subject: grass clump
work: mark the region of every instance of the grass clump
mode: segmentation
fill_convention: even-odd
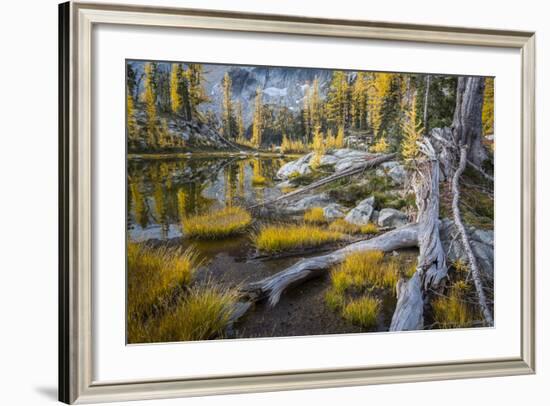
[[[398,280],[398,268],[395,261],[389,261],[383,264],[384,253],[381,251],[367,251],[363,252],[358,252],[350,254],[346,258],[335,270],[332,281],[334,286],[336,278],[345,278],[349,279],[349,286],[361,288],[361,287],[370,286],[382,288],[390,288],[394,289]]]
[[[475,314],[465,299],[470,288],[466,282],[462,281],[456,281],[450,289],[449,296],[436,298],[432,303],[434,319],[441,328],[464,328],[471,327],[475,320]]]
[[[353,300],[344,307],[342,311],[342,316],[348,321],[366,328],[372,327],[376,325],[377,318],[380,311],[381,305],[380,300],[367,295],[366,295],[358,299]]]
[[[248,211],[239,207],[226,207],[224,209],[209,213],[190,217],[185,217],[181,220],[186,234],[189,238],[206,239],[213,239],[224,238],[241,232],[251,224],[252,218]]]
[[[319,207],[313,207],[305,212],[304,215],[304,222],[312,224],[323,224],[327,221],[325,217],[323,208]]]
[[[333,221],[329,226],[329,230],[335,231],[347,234],[376,234],[379,230],[377,226],[373,223],[369,223],[361,226],[347,222],[345,219],[340,218]]]
[[[186,295],[178,302],[173,311],[167,312],[156,320],[136,326],[128,331],[129,341],[134,343],[143,342],[167,342],[205,340],[223,336],[225,329],[230,321],[237,298],[235,290],[222,289],[211,284],[201,286],[195,286],[189,289]]]
[[[189,284],[201,263],[195,249],[191,247],[184,251],[178,248],[151,248],[141,244],[129,242],[127,248],[127,286],[128,290],[127,309],[129,317],[137,319],[163,307],[173,298],[177,290]]]
[[[267,252],[276,252],[288,249],[311,247],[318,246],[330,242],[338,241],[342,238],[342,234],[338,232],[327,230],[311,225],[276,225],[264,226],[257,234],[253,236],[254,243],[259,250]]]

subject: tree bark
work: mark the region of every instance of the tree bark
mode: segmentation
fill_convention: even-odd
[[[482,115],[483,99],[485,84],[485,79],[481,77],[459,77],[457,88],[457,101],[451,128],[455,145],[469,145],[467,159],[475,165],[481,168],[483,163],[487,158],[487,154],[482,143]]]
[[[413,185],[416,196],[416,203],[418,207],[418,241],[419,253],[417,269],[412,278],[407,281],[403,279],[399,281],[397,288],[398,300],[389,331],[419,330],[423,328],[424,324],[423,309],[428,290],[439,287],[440,282],[447,276],[447,269],[444,251],[441,242],[439,232],[439,161],[438,156],[430,142],[426,138],[421,145],[421,149],[426,159],[418,164],[413,175]]]

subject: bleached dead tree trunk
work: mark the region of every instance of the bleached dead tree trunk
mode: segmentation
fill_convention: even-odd
[[[438,156],[429,140],[425,139],[421,145],[421,150],[424,156],[421,162],[417,163],[414,170],[412,183],[416,196],[416,203],[418,207],[418,215],[417,219],[419,255],[417,269],[412,278],[407,281],[401,280],[397,287],[398,300],[389,331],[419,330],[424,327],[424,303],[429,289],[437,288],[442,280],[447,276],[447,269],[444,252],[439,235],[439,185],[440,173]]]
[[[456,226],[459,231],[464,248],[467,255],[470,268],[470,272],[475,286],[479,304],[485,321],[489,325],[493,325],[493,319],[492,314],[488,307],[486,298],[477,261],[474,254],[464,225],[461,218],[459,206],[460,193],[459,180],[467,164],[467,146],[462,146],[460,150],[460,157],[458,167],[452,179],[452,188],[453,198],[452,202],[453,218]]]

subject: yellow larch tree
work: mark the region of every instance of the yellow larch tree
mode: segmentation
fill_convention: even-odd
[[[263,121],[263,113],[262,94],[262,90],[258,87],[256,91],[255,102],[255,108],[253,120],[253,124],[251,142],[256,148],[260,148],[262,143]]]
[[[489,135],[494,133],[494,78],[489,77],[485,79],[485,84],[484,97],[482,111],[482,127],[483,135]]]
[[[156,147],[158,143],[158,121],[156,105],[156,96],[154,88],[154,64],[147,62],[144,67],[145,75],[143,99],[145,104],[146,120],[146,140],[149,147]]]
[[[403,139],[401,143],[401,154],[404,160],[410,162],[417,160],[420,155],[419,145],[418,144],[423,134],[424,130],[420,121],[417,117],[416,106],[416,96],[413,96],[410,109],[406,113],[406,118],[402,126],[403,130]]]

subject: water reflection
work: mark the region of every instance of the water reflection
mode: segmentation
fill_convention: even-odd
[[[246,206],[262,200],[277,197],[281,193],[274,185],[273,179],[277,171],[284,163],[282,159],[252,157],[194,157],[170,160],[156,160],[132,159],[128,161],[128,204],[127,221],[129,238],[140,241],[152,238],[166,239],[181,235],[180,223],[183,216],[199,214],[210,210],[238,204]],[[259,176],[265,178],[265,184],[258,184],[252,181]]]

